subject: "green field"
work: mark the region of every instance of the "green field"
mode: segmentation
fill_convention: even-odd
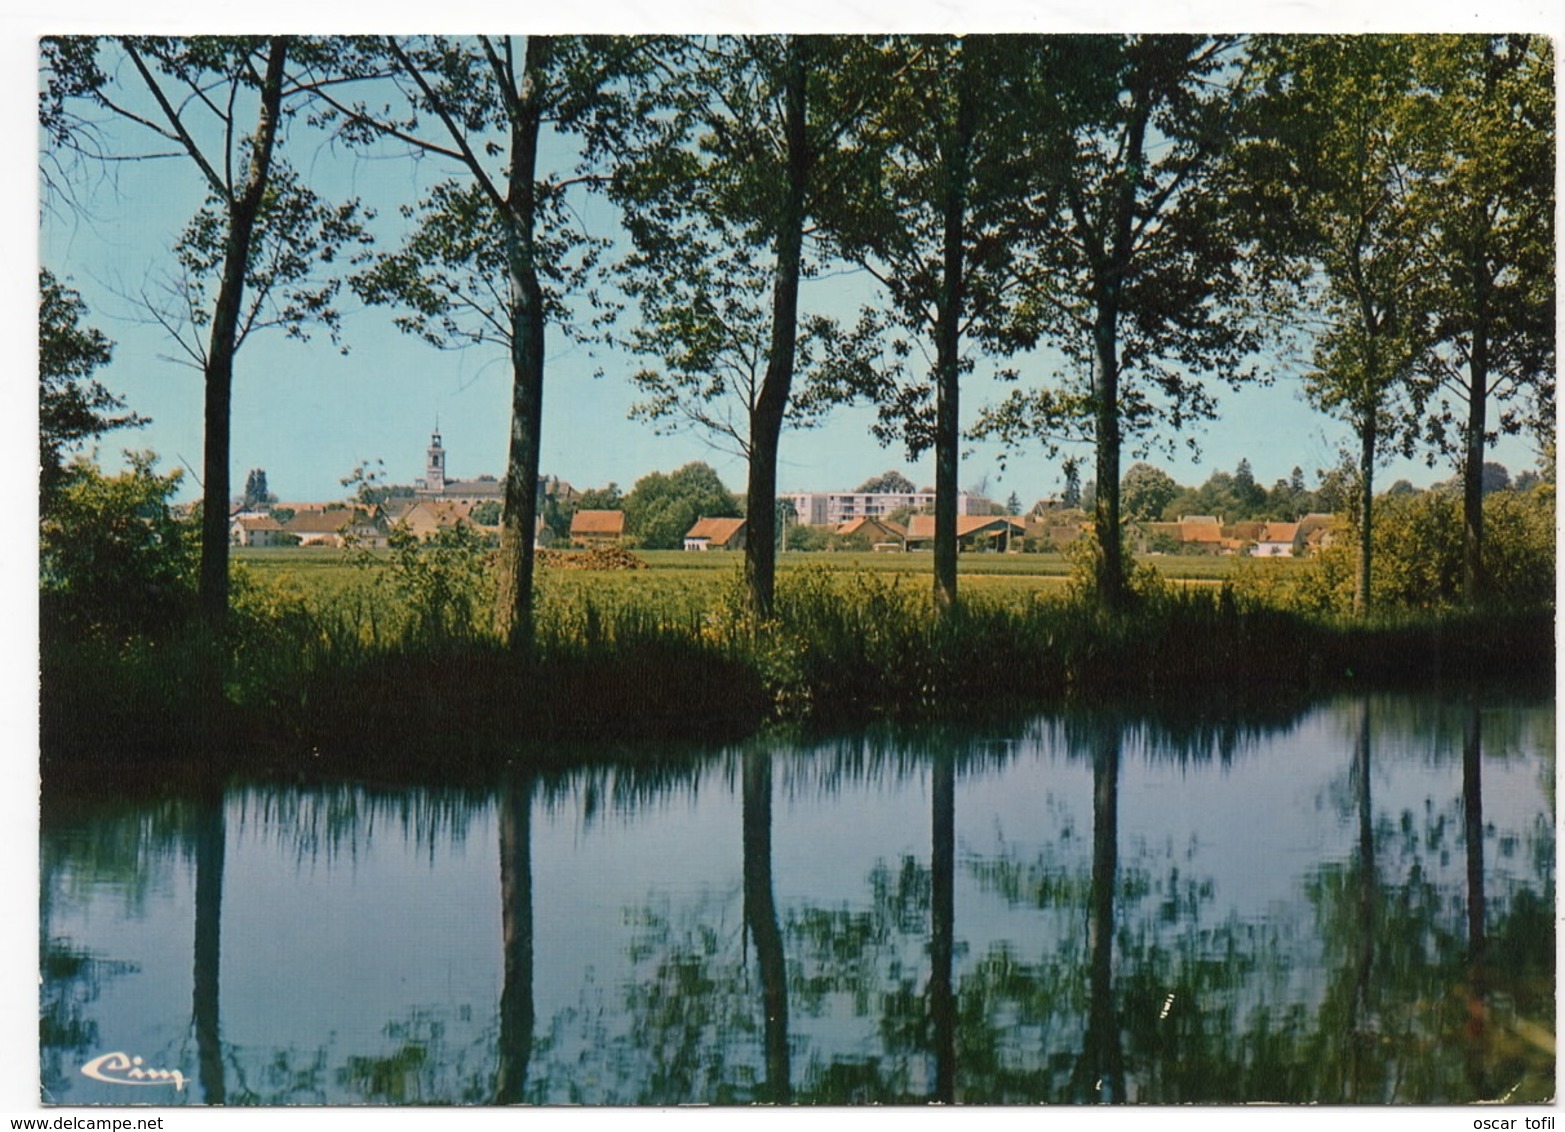
[[[722,586],[739,586],[743,555],[717,552],[701,553],[672,550],[635,552],[652,568],[642,571],[611,571],[539,569],[541,601],[590,595],[594,603],[604,608],[636,606],[683,617],[709,607]],[[374,585],[377,572],[364,566],[365,555],[329,548],[236,549],[233,558],[260,581],[276,583],[320,602]],[[959,557],[960,592],[968,597],[1005,604],[1023,604],[1036,595],[1061,593],[1072,568],[1064,555],[973,553]],[[898,577],[898,585],[920,588],[930,586],[933,565],[930,553],[868,553],[788,552],[779,557],[780,580],[799,569]],[[1143,559],[1172,581],[1195,585],[1214,584],[1233,576],[1240,560],[1227,556],[1150,556]],[[1286,570],[1297,565],[1289,559],[1251,565]]]

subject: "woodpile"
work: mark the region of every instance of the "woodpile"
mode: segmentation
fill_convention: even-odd
[[[541,549],[536,552],[538,565],[559,569],[622,570],[648,568],[648,563],[623,548],[612,546],[602,546],[580,551],[564,551]]]

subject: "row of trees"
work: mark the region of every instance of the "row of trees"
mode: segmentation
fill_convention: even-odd
[[[1297,467],[1267,489],[1256,481],[1247,459],[1242,459],[1233,472],[1214,471],[1203,484],[1194,487],[1179,484],[1164,470],[1142,461],[1130,466],[1120,484],[1122,510],[1128,521],[1175,520],[1184,515],[1213,515],[1229,520],[1296,520],[1308,513],[1357,514],[1356,471],[1351,462],[1319,472],[1317,487],[1307,488],[1302,468]],[[1490,461],[1481,465],[1480,498],[1502,490],[1529,491],[1543,482],[1537,471],[1523,471],[1513,479],[1505,465]],[[1462,495],[1465,507],[1466,484],[1461,476],[1433,485],[1432,491]],[[1409,495],[1421,493],[1409,480],[1399,478],[1386,491],[1392,495]],[[1088,485],[1089,495],[1096,485]]]
[[[1553,434],[1553,57],[1546,39],[1528,36],[1022,36],[55,38],[42,45],[45,180],[67,192],[90,163],[174,153],[209,194],[177,245],[178,302],[155,311],[206,374],[205,496],[229,498],[229,400],[236,351],[259,328],[337,332],[336,298],[345,277],[361,300],[394,308],[398,326],[439,348],[482,344],[507,351],[513,376],[498,624],[514,646],[529,644],[546,330],[617,344],[642,357],[640,415],[666,426],[704,427],[747,457],[750,513],[773,511],[781,430],[857,398],[878,406],[880,439],[936,455],[934,590],[943,608],[956,603],[955,517],[962,380],[978,363],[1053,347],[1059,370],[983,413],[978,431],[1021,447],[1089,442],[1096,452],[1097,595],[1111,609],[1127,600],[1119,468],[1124,445],[1163,441],[1216,410],[1207,375],[1234,384],[1258,378],[1257,351],[1286,326],[1314,402],[1354,426],[1364,499],[1382,455],[1420,440],[1462,452],[1470,495],[1496,428]],[[286,156],[324,133],[343,145],[431,160],[440,177],[406,208],[402,245],[376,250],[358,202],[323,201]],[[863,269],[881,290],[851,326],[802,307],[806,280],[842,263]],[[227,535],[222,507],[204,509],[200,603],[208,625],[221,628],[227,609]],[[772,524],[756,525],[747,542],[745,579],[756,612],[771,610],[777,552]],[[582,231],[573,202],[593,190],[617,203],[626,238]],[[1482,596],[1481,509],[1467,516],[1471,599]],[[572,140],[573,156],[552,164],[541,156],[546,138]],[[1365,604],[1371,544],[1366,522],[1360,556]],[[628,331],[613,318],[626,303],[640,314]]]

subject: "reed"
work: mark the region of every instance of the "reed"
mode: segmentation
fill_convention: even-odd
[[[1464,686],[1480,678],[1524,687],[1553,687],[1554,617],[1548,607],[1484,613],[1404,612],[1364,622],[1279,608],[1232,586],[1179,587],[1146,573],[1130,611],[1109,617],[1074,589],[970,597],[941,616],[927,587],[896,573],[807,567],[781,575],[774,618],[759,622],[746,611],[737,573],[702,587],[654,582],[656,571],[541,580],[535,648],[526,656],[509,653],[488,629],[479,571],[430,574],[434,606],[424,606],[418,586],[391,586],[373,573],[324,597],[247,577],[240,581],[221,704],[198,698],[206,654],[188,629],[112,642],[44,626],[40,730],[46,767],[73,759],[138,763],[171,755],[255,768],[304,765],[402,777],[480,772],[519,758],[545,759],[569,740],[610,743],[662,738],[733,738],[773,721],[845,723],[876,717],[955,716],[976,708],[1115,699],[1216,703],[1228,698],[1267,702],[1353,688]]]

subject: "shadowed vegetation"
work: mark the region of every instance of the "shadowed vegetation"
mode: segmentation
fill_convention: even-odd
[[[200,641],[182,624],[85,627],[44,607],[42,729],[45,768],[108,752],[129,771],[147,759],[196,757],[209,764],[302,765],[394,778],[450,775],[512,761],[534,741],[732,737],[779,719],[834,725],[884,716],[929,716],[1106,697],[1175,702],[1193,695],[1259,704],[1347,688],[1416,686],[1486,679],[1534,687],[1553,681],[1553,622],[1547,606],[1495,614],[1409,609],[1367,620],[1281,608],[1248,581],[1184,587],[1145,567],[1134,573],[1135,603],[1126,613],[1103,614],[1089,598],[1090,574],[1081,569],[1050,588],[973,590],[960,608],[941,618],[919,579],[887,571],[804,566],[781,571],[774,617],[758,622],[748,611],[738,570],[549,571],[540,576],[535,650],[527,657],[507,649],[488,627],[495,573],[491,550],[459,531],[430,540],[400,540],[384,556],[358,555],[357,569],[332,571],[309,557],[283,572],[271,560],[237,568],[223,711],[199,703]]]

